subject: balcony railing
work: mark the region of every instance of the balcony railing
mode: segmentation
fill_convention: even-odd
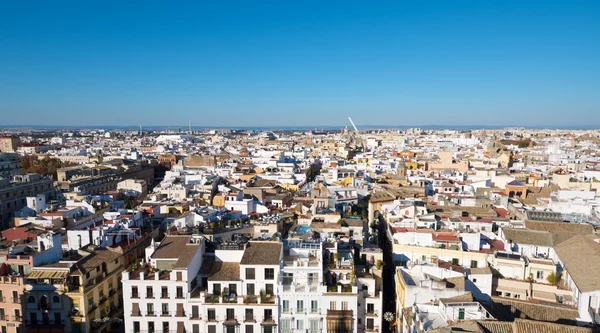
[[[368,309],[366,312],[366,316],[376,316],[374,317],[378,316],[378,311],[374,310],[369,311]]]
[[[167,293],[161,293],[161,297],[159,298],[164,299],[169,299],[169,294]]]
[[[215,315],[212,316],[210,315],[207,316],[207,321],[212,322],[214,322],[219,321],[219,317]]]
[[[146,293],[146,297],[147,299],[151,299],[154,298],[154,293]]]
[[[365,330],[367,332],[379,332],[379,326],[375,325],[373,326],[367,326]]]
[[[17,303],[21,303],[21,302],[20,298],[11,298],[12,303],[19,304]]]
[[[9,316],[4,314],[0,314],[0,320],[5,321],[5,320],[9,320]]]
[[[140,297],[139,293],[132,293],[131,296],[132,299],[139,299]]]
[[[98,305],[97,304],[93,304],[88,310],[88,313],[90,313],[94,311],[98,308]]]
[[[244,321],[247,322],[254,322],[256,321],[256,317],[254,315],[250,315],[248,314],[244,316]]]

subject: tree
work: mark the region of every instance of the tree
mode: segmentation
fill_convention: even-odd
[[[553,272],[547,276],[547,280],[550,284],[555,286],[558,285],[561,279],[561,278],[560,274],[556,274]]]

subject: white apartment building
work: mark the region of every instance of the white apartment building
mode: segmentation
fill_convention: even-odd
[[[147,263],[130,272],[123,272],[122,276],[124,307],[125,332],[146,332],[193,331],[188,315],[189,300],[197,283],[196,277],[202,265],[205,251],[205,240],[199,236],[166,236],[160,244],[152,243],[146,250]]]
[[[191,309],[191,320],[192,332],[197,333],[203,332],[214,333],[218,332],[245,333],[261,332],[266,333],[279,332],[278,325],[279,312],[278,307],[278,291],[277,284],[279,280],[280,268],[282,257],[282,244],[278,242],[260,242],[255,241],[243,244],[224,245],[215,250],[214,262],[209,262],[203,267],[200,276],[201,281],[200,288],[193,292],[189,305]]]

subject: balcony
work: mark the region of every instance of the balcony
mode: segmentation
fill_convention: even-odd
[[[4,314],[0,314],[0,321],[4,321],[9,320],[9,316]]]
[[[21,316],[13,316],[13,321],[17,322],[21,322],[23,319],[23,317]]]
[[[257,296],[245,296],[244,299],[244,304],[253,304],[258,303],[258,301]]]
[[[593,306],[589,306],[589,311],[590,315],[592,318],[594,323],[600,323],[600,310],[592,307]]]
[[[237,318],[237,316],[233,316],[229,317],[230,316],[226,317],[224,321],[224,325],[236,325],[238,323]]]
[[[132,293],[130,298],[133,299],[139,299],[140,297],[139,293]]]
[[[154,297],[154,293],[147,293],[146,295],[146,299],[153,299]]]
[[[179,294],[180,293],[176,294],[176,299],[183,299],[184,297],[183,293]]]
[[[330,318],[352,318],[353,316],[353,311],[351,310],[327,310],[327,317]]]
[[[379,326],[375,325],[376,326],[370,326],[372,327],[367,326],[365,329],[365,332],[373,332],[371,333],[379,332]]]
[[[132,317],[140,317],[142,316],[142,312],[140,311],[132,311],[131,314]]]
[[[215,315],[210,315],[210,313],[207,317],[207,321],[210,322],[217,322],[219,319],[219,317]]]
[[[94,311],[98,308],[98,305],[97,304],[93,304],[88,310],[88,314],[93,312]]]
[[[260,323],[268,325],[273,325],[275,324],[275,320],[274,320],[273,316],[264,316],[263,315],[262,322]]]
[[[159,298],[164,299],[169,299],[169,294],[167,293],[161,293],[161,297]]]
[[[170,312],[168,311],[162,311],[160,315],[162,317],[167,317],[171,316]]]
[[[244,316],[244,322],[256,322],[256,317],[253,315],[248,314]]]
[[[156,316],[156,313],[153,309],[152,311],[148,311],[146,312],[146,316]]]
[[[378,311],[374,310],[371,311],[367,310],[366,312],[366,316],[369,317],[377,317],[378,315]]]

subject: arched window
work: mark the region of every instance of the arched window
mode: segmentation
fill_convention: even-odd
[[[55,296],[57,295],[53,296],[53,303],[59,303],[60,301],[60,300],[59,296]]]
[[[29,296],[28,299],[28,303],[35,303],[36,301],[35,302],[35,297],[33,296]]]

